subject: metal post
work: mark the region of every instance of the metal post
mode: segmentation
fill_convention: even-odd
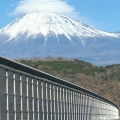
[[[13,89],[14,87],[13,91],[14,93],[13,92],[14,96],[14,120],[16,120],[16,91],[15,78],[15,72],[13,75]]]
[[[34,120],[34,90],[33,79],[32,80],[32,107],[33,105],[32,109],[33,115],[33,120]]]
[[[23,120],[23,108],[22,103],[23,105],[22,100],[22,76],[20,76],[20,95],[21,101],[20,99],[21,103],[21,120]]]
[[[47,120],[49,120],[48,117],[48,93],[47,88],[48,86],[46,82],[46,89],[45,87],[46,91],[46,103],[47,111],[46,109],[47,115]]]
[[[61,108],[60,106],[61,110],[60,112],[61,118],[61,120],[62,120],[62,91],[60,86],[60,104]]]
[[[41,120],[39,119],[40,115],[39,117],[39,110],[40,112],[39,107],[39,91],[40,93],[39,88],[38,84],[39,84],[37,79],[37,102],[38,108],[37,106],[38,112],[38,120]]]
[[[59,104],[58,93],[58,85],[57,88],[57,106],[58,118],[59,120]]]
[[[44,85],[43,87],[43,82],[41,83],[42,87],[42,108],[43,116],[43,120],[44,120],[44,103],[43,92],[44,92],[43,89]]]
[[[51,120],[52,120],[52,101],[51,90],[52,88],[50,83],[50,112]]]
[[[1,91],[0,93],[0,120],[1,120]]]
[[[9,104],[8,91],[8,71],[6,71],[6,91],[7,97],[6,95],[7,102],[6,100],[7,104],[6,106],[7,108],[7,120],[9,120]]]
[[[53,98],[54,102],[54,120],[56,120],[56,111],[55,98],[55,85],[53,86],[53,90],[54,100]]]
[[[29,120],[29,87],[28,80],[28,76],[26,79],[27,84],[26,88],[27,94],[27,112],[28,112],[27,116],[27,120]]]

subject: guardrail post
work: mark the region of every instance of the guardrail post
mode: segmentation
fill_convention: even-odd
[[[7,116],[7,120],[9,120],[9,106],[8,93],[8,71],[6,71],[6,95],[7,93],[6,99],[7,105],[6,103]]]
[[[1,92],[0,94],[0,120],[1,120]]]

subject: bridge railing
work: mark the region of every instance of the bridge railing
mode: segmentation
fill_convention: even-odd
[[[0,58],[0,90],[1,94],[0,99],[0,110],[1,120],[108,120],[117,119],[119,118],[118,109],[116,105],[110,101],[105,98],[85,89],[81,87],[65,81],[59,78],[55,77],[43,72],[36,70],[32,68],[16,62],[4,58]]]

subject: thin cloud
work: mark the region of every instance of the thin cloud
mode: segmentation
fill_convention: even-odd
[[[10,14],[8,15],[16,16],[20,16],[28,13],[39,12],[52,12],[57,14],[61,14],[65,16],[79,20],[82,22],[89,23],[87,24],[93,25],[95,26],[88,17],[86,17],[82,15],[80,15],[80,12],[76,11],[75,7],[68,4],[69,3],[65,0],[21,0],[15,8],[13,12]]]
[[[78,16],[79,13],[76,11],[74,7],[69,5],[67,2],[68,1],[60,0],[21,0],[18,4],[14,11],[13,10],[12,15],[18,16],[21,15],[34,12],[53,12],[59,14],[61,14],[69,16]]]

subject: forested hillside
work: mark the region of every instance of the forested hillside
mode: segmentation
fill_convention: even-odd
[[[30,66],[35,68],[53,75],[71,82],[86,88],[99,94],[109,99],[115,103],[120,109],[120,66],[119,64],[102,67],[100,67],[90,64],[90,63],[75,59],[71,60],[66,59],[62,58],[49,58],[43,59],[35,58],[31,60],[24,59],[20,60],[16,60],[22,63]]]

